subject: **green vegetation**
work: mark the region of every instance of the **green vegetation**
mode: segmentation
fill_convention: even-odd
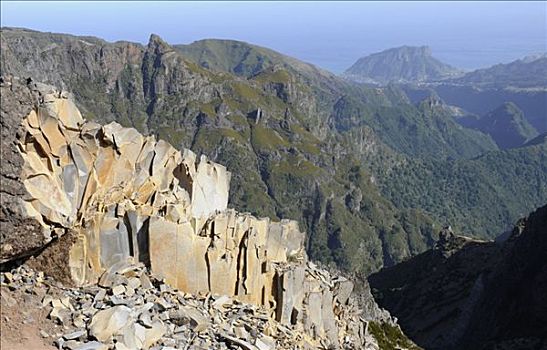
[[[279,54],[267,49],[241,42],[226,40],[201,40],[188,45],[178,45],[174,46],[177,50],[187,57],[201,66],[216,72],[227,72],[238,75],[248,77],[256,74],[273,65],[282,61]]]
[[[253,78],[257,81],[264,84],[265,83],[272,83],[285,84],[289,83],[291,78],[289,73],[285,70],[281,69],[278,69],[278,70],[262,72]]]
[[[512,148],[522,146],[525,142],[534,138],[538,133],[530,123],[526,119],[522,111],[513,102],[506,102],[494,110],[474,122],[471,126],[491,136],[501,149]]]
[[[463,232],[492,237],[547,198],[547,166],[545,146],[541,144],[502,152],[483,134],[462,128],[445,111],[427,103],[416,106],[410,104],[405,94],[397,87],[373,88],[351,84],[323,70],[266,49],[238,42],[209,40],[174,49],[156,38],[147,46],[100,43],[84,46],[74,37],[63,38],[52,53],[55,67],[37,53],[51,41],[49,34],[33,32],[24,47],[18,44],[18,34],[3,33],[2,38],[3,58],[16,60],[0,66],[21,69],[8,72],[20,76],[47,76],[42,81],[60,84],[57,77],[73,92],[84,115],[100,122],[115,121],[170,141],[177,148],[185,147],[225,165],[232,173],[230,206],[261,216],[296,219],[307,234],[307,250],[313,259],[354,272],[366,274],[405,259],[432,246],[441,225],[447,223]],[[112,53],[112,60],[125,68],[110,67],[107,61],[98,61],[102,51]],[[263,112],[260,120],[252,117],[259,108]],[[38,72],[27,71],[25,67],[41,67]],[[25,57],[25,65],[19,62],[20,57]]]
[[[404,349],[417,350],[421,349],[415,344],[406,336],[402,332],[399,327],[391,325],[387,323],[369,322],[368,326],[370,332],[374,337],[377,341],[380,349],[385,350],[391,350]]]
[[[251,142],[255,148],[266,149],[278,149],[282,147],[288,147],[289,143],[278,134],[275,130],[265,127],[261,125],[254,125],[252,128],[252,135]]]
[[[470,160],[461,159],[452,161],[414,160],[401,164],[387,173],[380,171],[383,175],[377,176],[381,182],[382,193],[400,208],[421,208],[432,216],[440,219],[442,224],[450,224],[458,231],[470,235],[485,238],[494,237],[513,225],[515,220],[531,208],[540,206],[547,197],[547,145],[543,143],[538,145],[504,151],[490,152]]]

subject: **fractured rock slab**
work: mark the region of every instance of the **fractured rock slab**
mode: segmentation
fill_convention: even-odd
[[[118,335],[123,328],[131,322],[131,309],[124,306],[114,306],[112,308],[100,311],[92,318],[90,326],[90,335],[94,336],[98,340],[104,342],[109,341],[114,335]]]
[[[297,222],[288,220],[277,222],[228,209],[230,173],[226,168],[188,150],[179,151],[166,142],[114,123],[103,126],[84,120],[75,105],[65,94],[54,90],[41,93],[39,101],[19,113],[19,137],[12,140],[19,152],[19,167],[14,170],[19,195],[16,200],[21,220],[30,220],[40,233],[39,246],[52,237],[71,235],[75,238],[68,252],[70,276],[76,285],[82,286],[98,282],[101,287],[111,288],[113,308],[100,311],[92,317],[90,334],[103,343],[119,337],[119,343],[129,348],[142,348],[149,337],[159,337],[164,328],[145,317],[142,325],[131,322],[132,299],[140,290],[153,287],[144,275],[131,274],[133,263],[149,267],[154,275],[181,291],[194,294],[210,293],[230,296],[240,301],[264,307],[271,318],[308,334],[312,343],[320,340],[334,347],[340,346],[345,331],[350,332],[352,326],[340,320],[341,310],[352,311],[348,301],[353,285],[344,281],[332,282],[329,273],[308,262],[304,249],[305,234],[299,230]],[[211,326],[207,319],[187,307],[182,315],[171,315],[167,310],[160,319],[164,321],[176,316],[197,332]],[[64,323],[69,307],[61,303],[54,308],[54,315]],[[105,296],[97,294],[94,303],[101,303]]]

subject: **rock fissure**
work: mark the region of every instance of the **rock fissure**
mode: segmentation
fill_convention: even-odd
[[[304,249],[305,234],[299,230],[298,223],[290,220],[273,221],[228,209],[230,174],[226,168],[188,150],[179,151],[166,142],[114,123],[103,125],[85,121],[68,95],[48,87],[44,89],[32,85],[38,98],[31,111],[21,116],[22,132],[17,142],[21,159],[20,178],[25,194],[24,199],[18,198],[18,216],[36,223],[44,237],[38,246],[70,232],[74,239],[63,247],[67,262],[68,277],[75,285],[84,286],[100,282],[108,272],[124,264],[142,263],[149,268],[152,274],[178,290],[194,294],[228,295],[238,300],[264,308],[269,317],[306,334],[305,341],[315,346],[363,345],[362,322],[356,301],[340,303],[337,286],[328,272],[309,262]],[[21,253],[12,252],[9,260]]]

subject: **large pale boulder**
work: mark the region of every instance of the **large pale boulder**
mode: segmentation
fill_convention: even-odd
[[[109,342],[113,336],[121,334],[123,329],[132,323],[131,314],[131,309],[123,305],[119,305],[108,309],[99,311],[93,317],[90,326],[90,335],[102,342]]]
[[[108,284],[109,273],[132,263],[141,263],[149,267],[153,274],[180,290],[191,293],[209,293],[229,295],[241,301],[263,306],[269,311],[272,318],[310,334],[310,342],[322,341],[336,347],[355,327],[340,321],[341,310],[352,309],[347,304],[352,285],[340,282],[334,285],[329,274],[307,261],[304,249],[304,235],[295,221],[285,220],[274,222],[227,208],[230,176],[226,168],[188,150],[179,151],[166,142],[114,123],[103,126],[85,121],[71,99],[65,94],[52,90],[34,93],[32,89],[20,87],[12,98],[26,97],[28,105],[2,111],[2,119],[20,126],[6,144],[14,161],[6,165],[2,162],[2,175],[11,179],[13,203],[2,202],[2,212],[14,211],[13,220],[3,214],[0,222],[17,235],[29,224],[27,236],[34,239],[23,249],[2,244],[2,252],[7,258],[42,247],[51,238],[72,237],[65,252],[70,277],[75,284],[82,285],[93,283]],[[146,339],[144,328],[123,328],[130,311],[121,307],[108,313],[98,313],[90,326],[97,339],[102,340],[118,333],[129,347],[142,347]],[[186,310],[186,317],[201,325],[198,315]]]

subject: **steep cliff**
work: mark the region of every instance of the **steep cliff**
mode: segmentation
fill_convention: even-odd
[[[547,206],[542,206],[527,218],[519,221],[506,241],[494,242],[478,241],[454,235],[450,230],[443,231],[436,249],[425,252],[405,262],[372,275],[369,280],[377,301],[397,317],[403,329],[419,345],[427,349],[538,349],[547,346],[546,328],[547,286]]]
[[[23,96],[23,109],[11,119],[22,126],[8,145],[18,161],[13,168],[13,183],[19,185],[18,192],[11,198],[11,205],[16,208],[8,219],[9,231],[3,231],[2,257],[4,262],[14,261],[33,253],[37,256],[34,265],[54,276],[78,286],[95,284],[112,286],[118,272],[133,264],[148,267],[153,275],[180,291],[195,294],[229,295],[240,301],[262,307],[268,316],[283,325],[290,326],[306,336],[295,346],[318,348],[324,346],[365,347],[367,325],[355,300],[350,297],[354,284],[342,277],[335,277],[308,261],[304,248],[304,236],[295,221],[284,220],[277,222],[227,209],[230,175],[225,167],[210,161],[203,155],[199,160],[191,150],[178,151],[169,144],[152,136],[143,136],[134,129],[111,123],[103,126],[84,120],[68,94],[40,84],[10,79],[2,82],[2,97],[12,101]],[[59,262],[53,267],[48,259],[53,253]],[[37,231],[26,230],[28,223],[32,223]],[[38,235],[39,241],[28,239]],[[36,249],[43,250],[42,254],[36,254]]]

